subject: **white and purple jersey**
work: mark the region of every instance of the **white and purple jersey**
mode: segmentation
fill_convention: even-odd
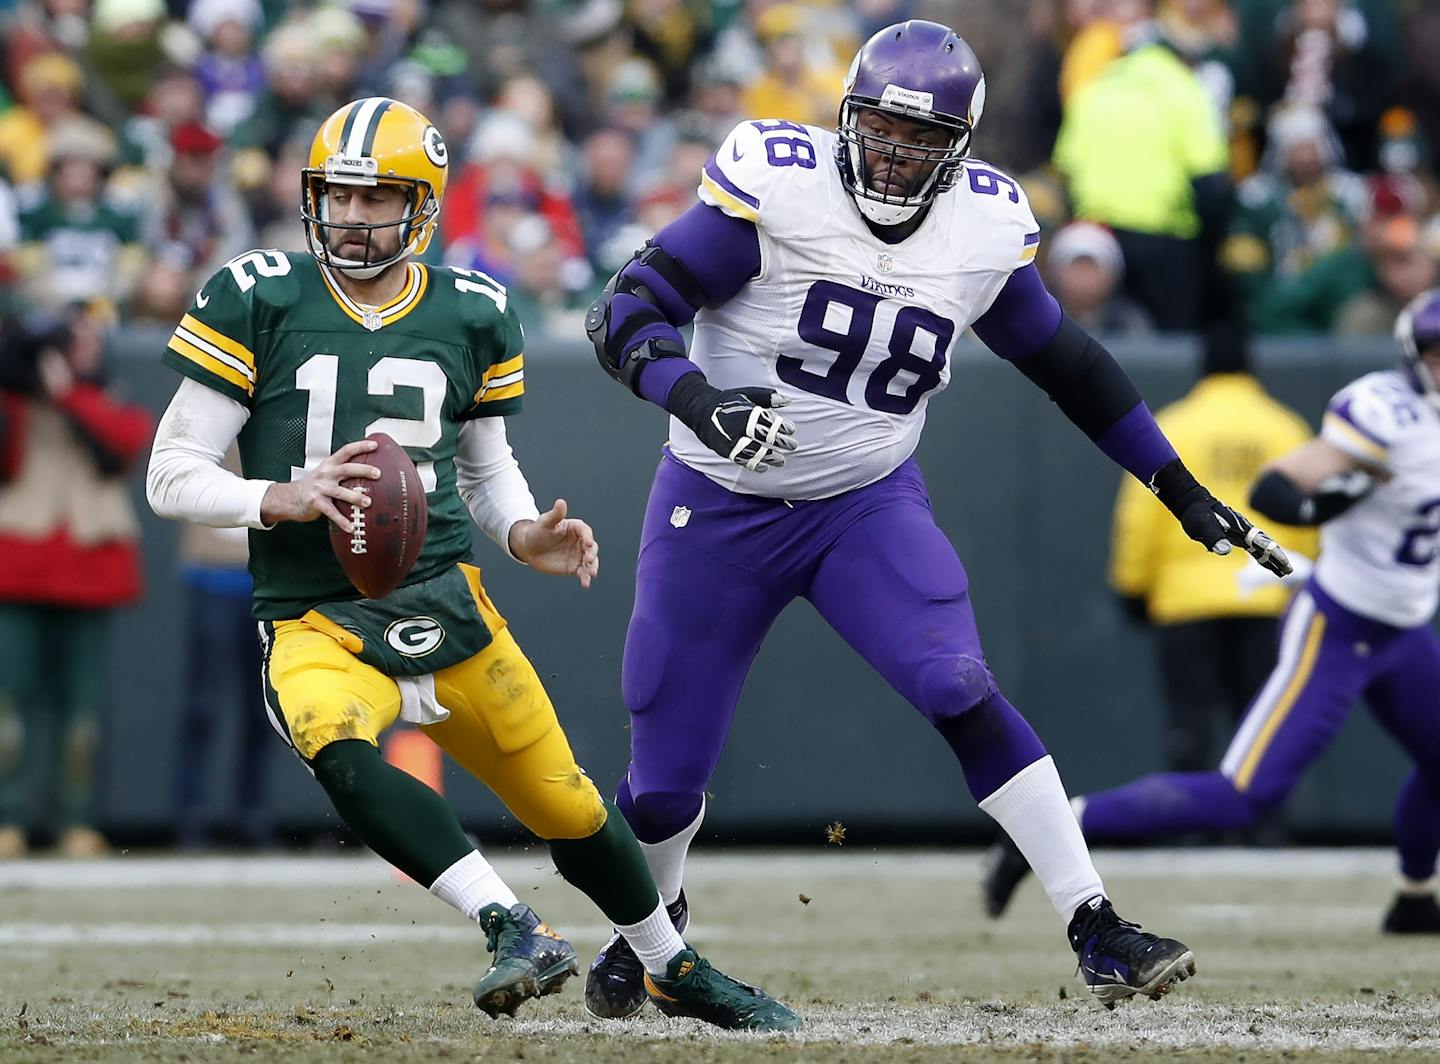
[[[918,230],[897,244],[885,243],[864,223],[835,166],[836,133],[780,120],[743,122],[732,131],[705,168],[698,194],[704,203],[755,225],[760,243],[760,270],[732,299],[697,312],[689,355],[715,387],[772,386],[791,401],[784,415],[795,424],[800,448],[781,469],[752,473],[710,450],[685,426],[672,417],[669,443],[676,456],[720,485],[741,493],[789,499],[827,498],[876,482],[898,468],[916,449],[930,398],[949,384],[953,343],[993,304],[1013,271],[1035,260],[1039,228],[1016,181],[983,162],[970,160],[954,189],[938,197]]]
[[[1398,370],[1367,374],[1339,391],[1328,405],[1322,425],[1323,438],[1388,477],[1351,508],[1322,526],[1315,580],[1337,602],[1360,615],[1405,629],[1429,623],[1440,599],[1440,411],[1423,399]]]

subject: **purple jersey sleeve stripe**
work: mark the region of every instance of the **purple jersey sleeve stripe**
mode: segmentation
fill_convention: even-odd
[[[1347,398],[1337,403],[1332,403],[1328,408],[1329,412],[1334,414],[1367,439],[1383,449],[1389,449],[1390,443],[1379,436],[1360,422],[1353,413],[1351,398]]]
[[[1140,402],[1110,427],[1096,442],[1097,447],[1112,460],[1147,485],[1158,469],[1178,457],[1173,447],[1160,429],[1153,416],[1144,402]]]
[[[1037,231],[1026,235],[1023,241],[1023,246],[1028,246],[1038,244],[1040,237],[1040,233]]]
[[[705,165],[704,170],[715,182],[732,195],[744,203],[758,210],[761,202],[755,197],[745,192],[732,182],[723,172],[717,164],[716,158],[713,154]]]
[[[974,323],[973,327],[976,334],[994,353],[1008,360],[1023,359],[1035,353],[1055,336],[1061,322],[1061,308],[1045,287],[1037,269],[1032,265],[1026,265],[1013,271],[989,308]]]

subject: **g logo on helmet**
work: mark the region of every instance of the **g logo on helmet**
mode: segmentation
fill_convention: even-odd
[[[426,127],[422,139],[423,147],[428,159],[436,166],[443,168],[448,164],[448,149],[443,137],[437,127],[431,125]]]
[[[445,640],[445,631],[438,621],[428,616],[417,616],[394,621],[387,628],[384,635],[387,645],[404,656],[415,657],[425,656],[437,649]]]

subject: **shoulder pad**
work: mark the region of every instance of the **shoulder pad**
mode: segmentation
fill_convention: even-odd
[[[816,129],[785,120],[753,120],[739,123],[727,136],[703,168],[698,193],[702,201],[734,217],[759,223],[779,205],[775,202],[780,186],[787,183],[793,191],[796,177],[803,177],[830,163],[822,154],[824,148],[817,142]]]
[[[977,214],[986,224],[985,238],[997,244],[997,267],[1015,269],[1033,262],[1038,251],[1040,232],[1025,192],[1017,180],[998,168],[982,160],[969,159],[964,164],[953,193],[966,198],[970,208],[966,213],[973,219]]]
[[[1322,436],[1359,460],[1372,464],[1388,464],[1389,450],[1412,426],[1422,423],[1420,399],[1398,374],[1390,372],[1370,373],[1340,390],[1327,405],[1322,424]]]

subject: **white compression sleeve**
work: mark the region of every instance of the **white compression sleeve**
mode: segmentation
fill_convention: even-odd
[[[466,421],[460,429],[455,460],[457,488],[477,525],[511,557],[508,539],[510,529],[517,521],[537,518],[539,514],[534,497],[507,440],[503,417],[487,417]]]
[[[250,415],[242,404],[189,378],[183,380],[158,426],[146,478],[146,496],[153,510],[161,517],[186,520],[215,527],[266,528],[260,518],[261,502],[272,481],[247,480],[221,467],[224,456]]]

